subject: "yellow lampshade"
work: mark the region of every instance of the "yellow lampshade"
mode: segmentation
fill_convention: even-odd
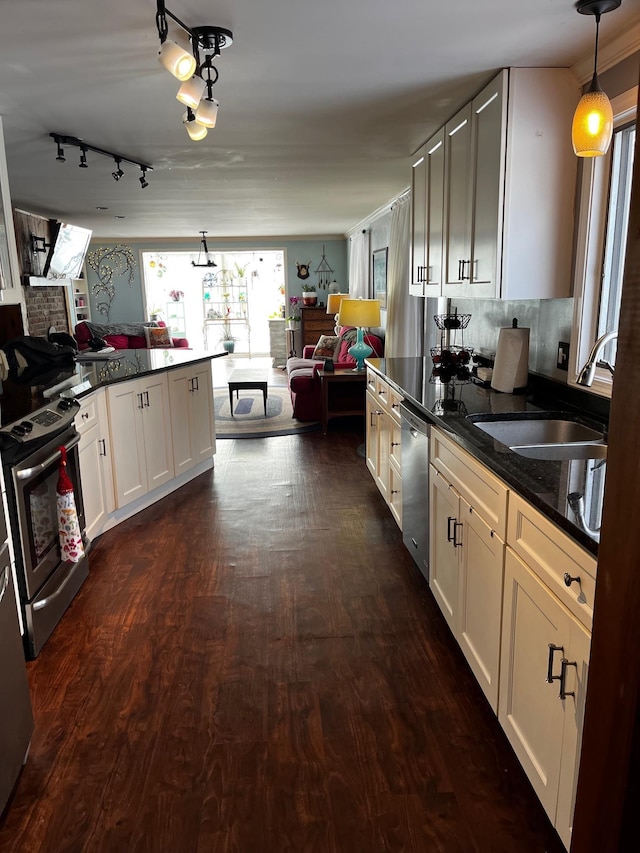
[[[603,92],[599,89],[589,91],[584,94],[579,102],[574,115],[572,127],[572,141],[575,154],[580,157],[592,157],[605,155],[608,150],[613,135],[613,114],[611,105],[607,95]]]
[[[341,301],[338,321],[341,326],[352,326],[364,328],[379,327],[381,318],[380,313],[380,302],[376,299],[352,299],[346,298]]]
[[[337,314],[340,309],[340,305],[343,299],[348,298],[349,294],[341,293],[329,293],[327,297],[327,314]]]

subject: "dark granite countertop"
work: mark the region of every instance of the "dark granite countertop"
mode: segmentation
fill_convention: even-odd
[[[401,393],[409,405],[446,432],[458,443],[571,536],[584,548],[597,556],[606,460],[585,460],[575,459],[559,461],[529,459],[513,452],[475,426],[469,416],[489,414],[503,414],[507,418],[515,412],[562,411],[570,412],[573,408],[560,398],[538,390],[525,394],[502,394],[472,381],[453,380],[444,384],[432,376],[431,358],[391,358],[387,359],[367,359],[367,363]],[[586,417],[606,425],[591,412],[580,412]],[[576,498],[581,495],[582,520]],[[554,383],[560,392],[563,386]]]

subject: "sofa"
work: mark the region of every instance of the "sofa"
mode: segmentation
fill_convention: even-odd
[[[293,417],[302,421],[321,421],[322,409],[322,394],[318,371],[324,368],[325,359],[332,357],[335,369],[353,369],[356,363],[355,359],[347,353],[349,348],[356,340],[356,329],[352,327],[342,327],[336,336],[321,336],[317,345],[304,347],[302,357],[290,357],[286,364],[287,380],[293,408]],[[376,357],[383,357],[383,341],[375,335],[366,334],[363,339],[373,350]]]
[[[79,350],[89,349],[91,339],[95,337],[103,339],[107,345],[117,349],[163,348],[172,347],[189,348],[189,341],[185,338],[171,338],[164,322],[160,321],[156,323],[130,323],[102,324],[86,321],[82,321],[75,326],[74,334]]]

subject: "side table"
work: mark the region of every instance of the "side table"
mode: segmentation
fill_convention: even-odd
[[[366,371],[358,372],[348,369],[326,372],[322,370],[318,371],[322,392],[322,430],[326,435],[329,420],[335,418],[365,414],[366,378]]]

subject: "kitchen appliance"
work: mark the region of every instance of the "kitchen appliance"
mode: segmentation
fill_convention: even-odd
[[[31,376],[28,384],[10,379],[2,381],[0,444],[20,609],[23,624],[25,653],[30,660],[36,657],[88,575],[87,553],[77,562],[64,561],[61,557],[58,535],[57,486],[62,445],[67,451],[67,473],[72,482],[80,530],[86,545],[84,511],[79,468],[78,444],[80,439],[73,423],[79,406],[76,400],[61,396],[69,385],[64,373],[46,374],[46,381],[40,382],[37,376]]]
[[[26,760],[34,725],[25,665],[18,620],[4,515],[0,504],[0,612],[0,815],[6,805],[22,766]]]
[[[403,478],[402,487],[402,519],[403,541],[424,577],[428,581],[429,575],[429,424],[423,415],[404,401],[401,405],[401,454]]]

